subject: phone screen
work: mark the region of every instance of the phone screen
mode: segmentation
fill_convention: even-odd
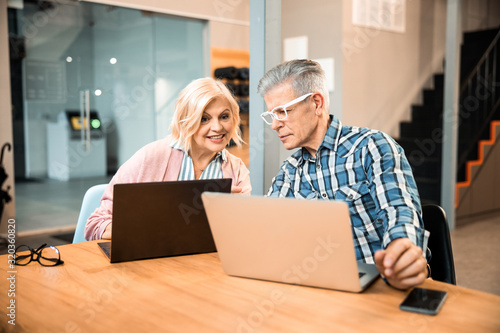
[[[414,288],[407,296],[404,301],[400,305],[400,309],[402,310],[434,315],[438,313],[448,294],[444,291],[420,288]]]

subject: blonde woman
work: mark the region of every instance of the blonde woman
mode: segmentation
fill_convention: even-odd
[[[171,126],[172,133],[170,137],[153,142],[143,147],[121,166],[107,187],[101,201],[100,207],[89,217],[85,229],[85,239],[90,240],[111,238],[112,218],[113,186],[118,183],[129,183],[184,180],[232,178],[232,193],[250,194],[251,190],[249,171],[241,160],[224,149],[231,139],[239,146],[242,142],[239,126],[240,121],[238,104],[222,81],[206,78],[202,78],[192,82],[182,90],[177,101]]]

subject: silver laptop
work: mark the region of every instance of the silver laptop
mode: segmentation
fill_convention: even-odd
[[[273,198],[204,192],[202,198],[206,213],[224,271],[229,275],[354,292],[361,292],[379,276],[375,265],[356,262],[352,232],[347,204],[339,201],[323,200],[303,200],[287,198]]]

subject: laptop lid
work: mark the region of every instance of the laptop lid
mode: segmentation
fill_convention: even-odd
[[[232,179],[212,179],[210,180],[180,181],[145,183],[118,184],[114,185],[113,204],[113,222],[110,260],[112,263],[142,259],[198,253],[215,252],[216,248],[201,199],[201,194],[206,191],[213,192],[223,192],[230,193]]]
[[[358,264],[356,260],[348,207],[345,202],[326,200],[302,200],[287,198],[270,198],[253,196],[231,195],[212,193],[203,193],[202,198],[224,271],[229,275],[355,292],[360,292],[379,275],[375,265],[362,264],[363,276],[360,280]]]

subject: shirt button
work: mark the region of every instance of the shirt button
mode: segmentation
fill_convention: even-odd
[[[321,168],[321,165],[319,164],[317,164],[316,168],[319,169]]]
[[[347,197],[350,199],[353,199],[354,195],[353,197],[353,194],[351,194]]]
[[[324,193],[321,195],[325,198],[328,196],[326,195],[328,194]]]

